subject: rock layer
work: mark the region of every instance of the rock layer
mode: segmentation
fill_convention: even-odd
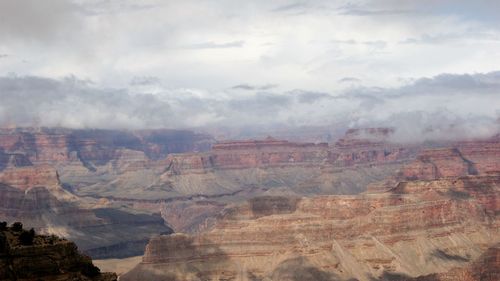
[[[142,263],[120,279],[123,280],[266,280],[346,280],[353,278],[360,280],[371,280],[388,278],[392,276],[418,276],[438,272],[445,272],[454,267],[463,267],[480,256],[486,249],[500,242],[498,214],[500,210],[498,199],[500,188],[500,175],[483,175],[420,181],[403,182],[383,193],[369,193],[353,196],[323,196],[310,198],[268,197],[256,198],[245,203],[225,210],[210,230],[194,236],[180,234],[154,237],[148,244]]]

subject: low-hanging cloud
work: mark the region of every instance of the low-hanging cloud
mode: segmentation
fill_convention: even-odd
[[[4,126],[58,126],[76,128],[196,128],[204,127],[257,128],[318,126],[357,127],[395,127],[394,141],[414,141],[466,139],[491,136],[500,133],[500,72],[472,74],[442,74],[434,77],[417,79],[410,83],[396,88],[353,87],[336,93],[331,93],[303,90],[281,91],[273,87],[252,86],[231,88],[217,92],[192,89],[161,89],[161,81],[153,79],[160,89],[153,93],[135,92],[125,89],[107,89],[97,87],[90,82],[71,77],[60,79],[53,79],[30,76],[9,76],[0,78],[0,123]],[[135,81],[150,81],[149,77]]]

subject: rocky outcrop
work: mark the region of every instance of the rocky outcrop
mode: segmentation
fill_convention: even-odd
[[[154,237],[148,244],[142,263],[121,278],[121,280],[244,280],[356,280],[401,280],[392,277],[414,277],[437,272],[446,272],[455,267],[464,267],[500,241],[498,213],[500,209],[498,198],[500,190],[500,175],[481,175],[423,181],[419,180],[404,182],[383,193],[369,193],[353,196],[324,196],[308,198],[272,197],[255,198],[243,204],[225,209],[210,229],[195,236],[181,234]]]
[[[500,140],[494,139],[486,140],[471,142],[464,142],[458,143],[452,148],[428,149],[421,151],[416,160],[410,164],[406,165],[402,171],[401,179],[415,179],[428,180],[446,177],[450,178],[462,176],[495,173],[500,171],[500,161],[497,160],[500,158]]]
[[[19,228],[2,226],[0,233],[0,280],[13,280],[26,281],[39,280],[54,281],[63,280],[86,281],[117,281],[117,276],[113,273],[100,273],[99,269],[93,265],[90,258],[79,253],[75,244],[67,240],[59,238],[55,236],[41,236]]]

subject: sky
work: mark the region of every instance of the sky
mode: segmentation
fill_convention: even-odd
[[[59,126],[77,128],[266,128],[317,126],[346,128],[383,126],[394,127],[402,140],[471,138],[499,134],[500,120],[500,6],[497,1],[429,0],[270,1],[206,0],[161,1],[157,0],[132,1],[99,0],[1,0],[0,8],[0,126]]]

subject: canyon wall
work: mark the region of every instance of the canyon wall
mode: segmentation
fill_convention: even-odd
[[[500,140],[493,139],[470,142],[453,143],[451,147],[423,149],[412,159],[408,158],[399,164],[399,171],[376,183],[376,188],[357,195],[345,195],[301,196],[297,193],[287,194],[265,193],[241,203],[230,203],[211,220],[206,220],[195,234],[178,234],[156,237],[150,240],[141,264],[122,277],[122,280],[318,280],[461,280],[452,278],[470,276],[462,280],[494,280],[498,273],[489,269],[479,270],[481,264],[495,264],[496,255],[491,253],[500,242],[499,200],[500,190]],[[348,145],[342,140],[344,150],[337,147],[327,149],[354,153],[367,150],[365,144]],[[381,147],[388,148],[388,143],[375,143],[368,147],[373,151]],[[367,164],[388,165],[382,161],[373,160]],[[487,279],[477,277],[478,270],[488,275]],[[362,169],[363,165],[353,164],[356,169]],[[328,159],[322,165],[333,165]],[[205,167],[203,173],[214,173]],[[347,171],[348,166],[344,166],[343,173]],[[374,158],[353,158],[358,159],[378,159]]]
[[[148,245],[141,264],[124,276],[120,280],[154,280],[164,278],[168,280],[269,280],[330,280],[345,280],[352,278],[359,280],[377,280],[386,276],[418,276],[438,272],[445,272],[455,267],[461,267],[478,258],[488,248],[500,242],[498,213],[500,209],[498,202],[500,183],[500,175],[487,175],[425,181],[404,182],[387,192],[352,196],[324,196],[308,198],[266,197],[255,198],[245,203],[224,210],[212,228],[194,236],[178,234],[153,238]]]

